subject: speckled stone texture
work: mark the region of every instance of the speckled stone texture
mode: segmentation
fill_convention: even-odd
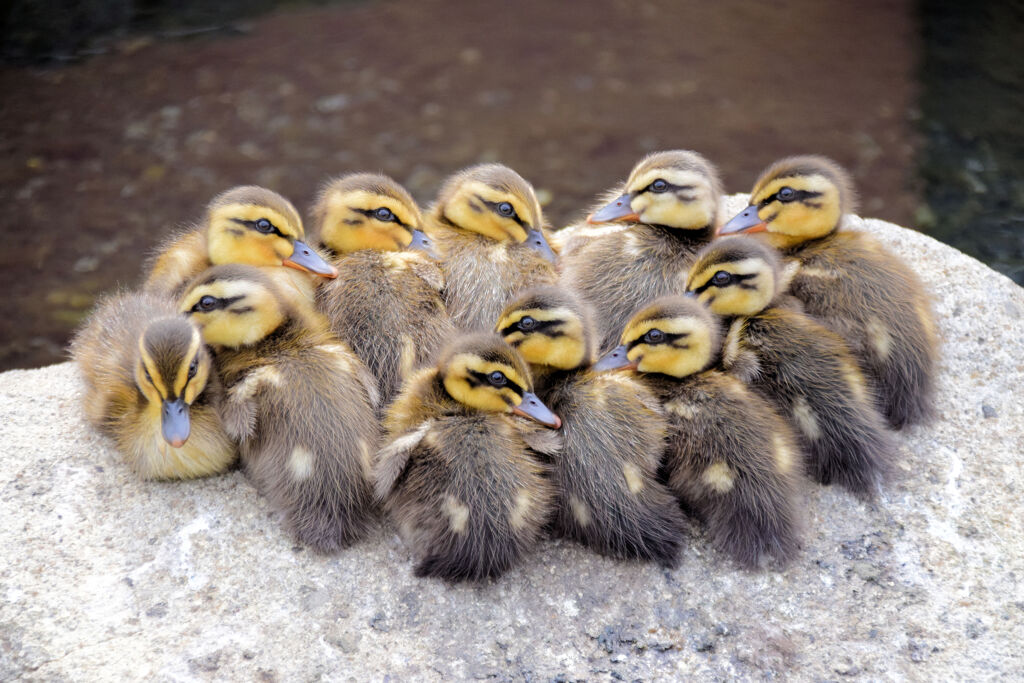
[[[678,570],[606,560],[567,542],[545,542],[529,560],[490,585],[470,587],[412,578],[410,557],[391,529],[382,524],[370,539],[334,557],[320,557],[289,540],[264,502],[239,472],[197,482],[152,484],[136,480],[106,441],[86,426],[79,405],[80,386],[71,364],[0,374],[0,592],[0,679],[298,680],[492,678],[503,680],[792,678],[818,680],[846,678],[934,680],[1016,678],[1024,668],[1024,513],[1021,461],[1024,450],[1024,289],[972,259],[924,236],[878,221],[854,219],[853,226],[874,233],[909,261],[932,289],[943,345],[936,421],[900,435],[899,468],[876,502],[867,505],[840,491],[808,484],[804,496],[807,524],[804,549],[786,572],[743,572],[711,549],[697,524]]]

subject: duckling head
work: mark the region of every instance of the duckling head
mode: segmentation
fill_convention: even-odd
[[[236,264],[211,267],[196,278],[180,301],[179,310],[198,326],[206,343],[214,346],[236,348],[252,345],[267,337],[282,326],[294,313],[269,278],[254,267]]]
[[[784,285],[780,257],[774,248],[752,237],[736,236],[714,241],[701,250],[687,277],[686,294],[698,299],[716,314],[724,316],[754,315],[769,306]]]
[[[722,187],[715,167],[701,155],[690,151],[675,150],[655,153],[644,158],[635,166],[625,184],[622,194],[588,217],[588,223],[635,222],[681,230],[700,230],[715,225]]]
[[[559,428],[562,421],[545,406],[533,392],[532,378],[526,365],[518,353],[496,335],[481,333],[462,337],[449,346],[442,355],[438,369],[444,387],[449,396],[463,405],[485,412],[518,414],[550,427]]]
[[[770,243],[779,248],[783,248],[828,235],[838,228],[844,214],[852,211],[855,200],[852,182],[847,172],[834,162],[824,157],[810,155],[792,157],[780,160],[764,171],[753,188],[748,207],[721,227],[718,234],[765,232]]]
[[[303,241],[304,231],[299,214],[288,200],[276,193],[258,186],[239,186],[231,189],[215,197],[207,207],[207,242],[210,262],[215,265],[238,263],[259,266],[287,266],[330,278],[337,277],[337,270],[326,262]]]
[[[654,373],[682,378],[704,370],[712,364],[721,346],[721,333],[714,317],[701,303],[690,297],[671,296],[658,299],[635,314],[627,324],[621,336],[621,345],[606,354],[592,368],[597,371],[631,368],[643,373]]]
[[[322,190],[312,212],[319,241],[324,246],[338,254],[343,254],[366,249],[397,251],[409,248],[418,248],[432,254],[430,239],[422,232],[422,217],[416,202],[405,189],[389,177],[380,174],[360,173],[345,176],[328,182]]]
[[[163,439],[174,448],[182,447],[190,435],[189,408],[206,386],[211,367],[211,359],[202,342],[199,330],[184,318],[162,318],[148,325],[138,341],[138,357],[135,367],[135,380],[140,390],[152,406],[160,406]]]
[[[482,235],[499,242],[525,243],[541,252],[549,260],[554,260],[554,254],[542,231],[543,219],[540,205],[532,186],[516,172],[506,166],[498,164],[483,164],[467,168],[451,177],[443,186],[431,211],[432,218],[437,222]]]
[[[528,363],[563,370],[572,370],[592,363],[596,345],[589,319],[582,303],[569,292],[554,286],[544,286],[529,289],[508,305],[502,313],[495,329]]]

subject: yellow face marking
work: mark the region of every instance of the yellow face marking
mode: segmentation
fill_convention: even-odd
[[[626,329],[622,338],[624,344],[641,338],[652,329],[658,329],[667,333],[688,335],[676,341],[656,344],[640,343],[629,349],[626,357],[637,365],[637,369],[643,373],[659,373],[679,378],[688,376],[700,371],[710,362],[712,354],[712,337],[711,330],[699,320],[693,318],[680,317],[643,320]]]
[[[656,225],[662,225],[683,229],[701,229],[713,223],[717,213],[717,199],[713,190],[707,179],[702,174],[692,171],[669,168],[665,169],[651,169],[643,172],[628,182],[627,192],[641,192],[657,179],[662,179],[671,184],[682,187],[691,185],[692,189],[678,190],[671,188],[667,192],[656,193],[649,190],[633,197],[631,207],[639,216],[642,223]],[[684,202],[679,195],[693,199]]]
[[[508,380],[526,389],[530,386],[516,371],[513,367],[505,364],[485,361],[473,354],[456,354],[450,362],[448,371],[443,380],[443,384],[450,395],[459,402],[474,408],[490,412],[509,412],[521,403],[522,398],[509,387],[495,387],[487,383],[475,386],[469,380],[470,370],[486,375],[496,371],[502,372]]]
[[[748,258],[741,261],[709,264],[688,278],[687,290],[696,291],[711,281],[715,274],[721,271],[738,275],[754,275],[739,283],[735,282],[722,286],[712,284],[698,294],[698,299],[718,315],[730,316],[737,315],[753,315],[766,308],[774,297],[776,285],[774,271],[764,260],[757,258]]]
[[[450,530],[456,534],[461,534],[465,532],[470,511],[468,506],[462,503],[456,498],[450,494],[446,495],[441,508],[443,513],[448,517]]]
[[[334,192],[327,198],[319,238],[329,248],[339,253],[348,253],[364,249],[371,249],[383,251],[397,251],[406,248],[412,240],[412,229],[419,229],[421,222],[419,211],[392,197],[362,190],[344,193]],[[383,221],[365,213],[375,211],[381,208],[388,208],[405,227],[393,221]]]
[[[173,387],[174,391],[174,396],[181,396],[184,388],[189,380],[188,375],[189,369],[192,361],[196,356],[202,341],[198,329],[193,328],[189,347],[180,364],[177,372]],[[198,364],[197,362],[197,375],[198,373]],[[185,402],[190,404],[190,401]]]
[[[290,222],[287,217],[269,208],[247,204],[232,204],[214,208],[210,213],[208,231],[208,256],[212,264],[240,263],[261,266],[278,266],[294,252],[294,240],[303,238],[304,232],[302,226]],[[231,220],[257,221],[262,218],[268,219],[285,237],[273,233],[265,234]]]
[[[499,242],[524,242],[528,232],[512,218],[500,216],[488,203],[492,204],[506,202],[510,203],[520,219],[528,224],[533,214],[528,205],[523,199],[516,195],[499,191],[479,181],[469,181],[461,185],[443,208],[443,215],[458,227],[483,235]],[[530,223],[529,228],[539,228]]]
[[[816,174],[812,175],[774,178],[755,190],[750,203],[758,206],[758,216],[767,222],[767,232],[780,234],[801,241],[823,236],[832,231],[841,218],[839,191],[835,184],[824,175]],[[761,203],[772,196],[785,186],[794,189],[821,193],[821,195],[804,201],[797,200],[785,203],[776,199],[761,207]]]
[[[285,317],[280,305],[273,293],[256,283],[242,280],[222,280],[198,286],[185,295],[179,309],[200,327],[204,341],[212,345],[235,347],[251,345],[262,339],[283,324]],[[191,310],[206,294],[221,299],[238,298],[225,309],[218,309],[208,312]]]
[[[722,461],[717,461],[708,467],[701,475],[701,481],[709,488],[717,493],[722,494],[729,492],[733,487],[735,483],[735,475],[726,463]]]
[[[677,317],[673,318],[665,318],[645,319],[627,327],[622,334],[622,342],[627,344],[640,338],[653,329],[657,329],[670,334],[691,334],[695,329],[702,327],[697,320],[692,318]]]
[[[546,328],[542,331],[526,331],[515,329],[504,334],[505,341],[516,348],[528,363],[549,366],[561,369],[573,369],[583,364],[587,356],[587,351],[583,323],[575,313],[567,308],[562,307],[550,309],[537,308],[516,310],[501,318],[496,326],[496,331],[501,332],[514,325],[527,316],[541,322],[557,321],[558,324]]]
[[[148,352],[143,344],[143,338],[139,338],[139,348],[142,366],[145,370],[142,379],[139,383],[145,394],[147,387],[154,387],[160,400],[171,397],[160,373],[157,365]],[[146,381],[145,373],[148,373],[148,381]]]

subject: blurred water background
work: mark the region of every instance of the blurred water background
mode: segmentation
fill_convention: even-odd
[[[1024,3],[879,0],[853,2],[720,0],[594,0],[585,4],[524,0],[513,3],[466,0],[374,0],[329,2],[113,0],[14,0],[0,10],[0,154],[0,236],[0,370],[63,361],[67,337],[103,292],[138,283],[143,260],[165,235],[199,218],[208,199],[231,185],[256,182],[278,190],[306,210],[323,178],[360,169],[389,173],[427,205],[447,174],[473,162],[502,160],[537,186],[550,222],[559,227],[581,216],[597,194],[622,179],[645,152],[671,148],[697,149],[719,165],[729,192],[747,191],[762,167],[784,154],[815,152],[830,155],[853,171],[861,195],[860,212],[926,231],[1024,283],[1024,63],[1019,45],[1024,34]]]

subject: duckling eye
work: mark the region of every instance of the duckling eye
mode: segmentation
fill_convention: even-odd
[[[383,222],[389,222],[394,220],[395,216],[391,210],[385,207],[379,207],[375,212],[375,217],[379,220]]]
[[[788,187],[784,187],[777,192],[777,197],[780,201],[784,202],[788,202],[793,200],[796,196],[796,191],[792,188]]]
[[[503,373],[499,371],[494,371],[488,376],[488,380],[492,386],[499,387],[505,386],[507,383],[507,379]]]
[[[652,329],[646,333],[643,339],[646,343],[653,344],[658,344],[663,342],[665,338],[665,333],[657,329]]]
[[[498,212],[503,216],[507,217],[511,217],[515,215],[515,210],[509,202],[500,202],[497,207]]]
[[[273,232],[274,228],[273,224],[269,220],[265,218],[261,218],[255,222],[255,226],[256,230],[262,233],[269,233]]]
[[[216,307],[217,301],[216,297],[209,295],[203,295],[196,305],[196,309],[203,311],[211,311]]]
[[[155,385],[147,368],[143,367],[144,372],[144,376],[147,381],[148,382]]]
[[[518,325],[519,329],[523,331],[531,331],[536,327],[537,321],[529,316],[525,316],[519,321]]]
[[[662,179],[657,179],[651,183],[649,187],[651,191],[657,193],[661,193],[665,192],[668,188],[668,182]]]
[[[193,358],[190,364],[188,371],[188,379],[192,379],[196,375],[198,367],[198,358]]]
[[[711,279],[711,283],[716,286],[724,286],[730,284],[732,280],[732,275],[725,271],[717,271]]]

